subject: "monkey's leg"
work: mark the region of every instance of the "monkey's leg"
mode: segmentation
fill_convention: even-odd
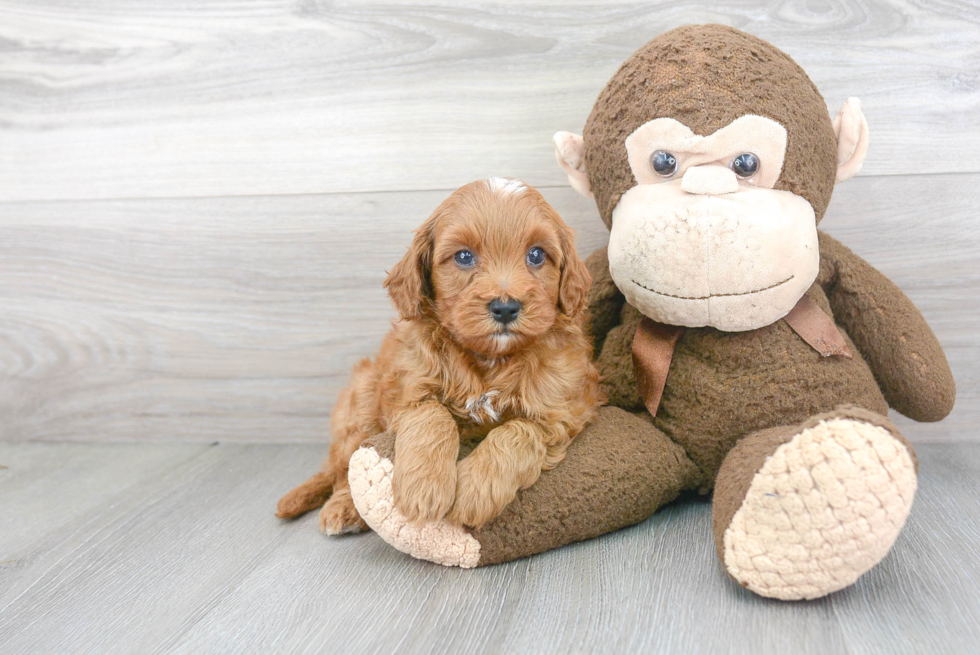
[[[727,456],[716,479],[713,506],[715,539],[718,553],[729,575],[742,585],[763,596],[789,600],[818,598],[850,585],[885,557],[905,523],[916,491],[916,461],[912,448],[887,418],[863,409],[846,406],[814,417],[799,425],[775,428],[754,433],[739,441]]]
[[[598,416],[571,444],[563,462],[554,469],[543,473],[535,484],[520,492],[498,517],[479,530],[470,530],[443,520],[418,524],[408,522],[393,506],[391,480],[393,471],[394,439],[389,436],[372,437],[351,457],[349,480],[355,505],[367,524],[392,546],[417,558],[468,568],[513,560],[612,531],[642,521],[686,489],[698,488],[701,473],[681,448],[647,421],[615,407],[601,408]]]

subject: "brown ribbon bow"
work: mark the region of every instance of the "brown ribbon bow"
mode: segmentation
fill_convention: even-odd
[[[632,344],[632,354],[640,393],[650,414],[656,417],[676,343],[684,328],[658,323],[644,316],[637,329]],[[804,295],[783,320],[809,345],[824,357],[841,356],[850,359],[852,355],[841,333],[831,318],[808,296]]]

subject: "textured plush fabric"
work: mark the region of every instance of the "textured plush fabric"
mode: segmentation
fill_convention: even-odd
[[[362,445],[351,457],[348,477],[355,506],[366,523],[389,543],[399,550],[417,558],[427,559],[444,565],[472,568],[480,561],[480,545],[464,528],[439,521],[420,523],[411,523],[393,505],[392,483],[394,464],[390,457],[381,455],[374,447]],[[394,439],[383,437],[377,440],[383,444],[382,450],[393,453]]]
[[[696,25],[677,28],[652,40],[627,59],[600,94],[585,126],[586,166],[600,214],[608,227],[619,198],[637,183],[631,171],[624,145],[626,138],[647,121],[668,116],[685,124],[700,136],[708,136],[745,114],[754,114],[775,120],[787,128],[787,151],[782,174],[775,188],[797,194],[809,200],[819,222],[831,197],[836,171],[836,143],[826,102],[806,74],[789,56],[763,40],[723,25]]]
[[[888,412],[886,403],[870,370],[844,329],[840,329],[854,358],[822,357],[781,320],[773,325],[747,332],[727,333],[710,328],[686,329],[678,340],[656,420],[656,426],[682,446],[705,473],[705,491],[709,490],[724,457],[741,435],[778,425],[792,425],[848,402],[882,414]],[[602,387],[613,404],[632,410],[644,408],[638,391],[631,349],[632,339],[642,315],[634,308],[625,304],[620,312],[620,324],[609,331],[597,361],[603,378]],[[833,316],[819,279],[807,293],[822,310]],[[829,274],[829,269],[822,269],[821,275]]]
[[[785,191],[741,186],[737,192],[695,196],[682,190],[687,178],[700,169],[691,167],[680,181],[635,186],[623,195],[615,211],[607,251],[612,277],[628,302],[656,322],[689,327],[713,327],[727,331],[746,331],[770,324],[786,315],[814,281],[819,269],[818,239],[813,210],[804,198]],[[722,176],[736,177],[730,169],[712,166]]]
[[[755,476],[768,458],[782,445],[789,442],[801,432],[826,420],[836,418],[848,418],[865,422],[885,429],[908,450],[916,470],[918,466],[914,451],[910,443],[886,417],[851,405],[844,405],[831,411],[817,415],[797,425],[775,427],[756,432],[739,441],[726,457],[717,479],[713,497],[713,522],[716,546],[719,556],[723,560],[723,547],[722,538],[734,515],[741,505]]]
[[[371,528],[393,546],[420,559],[468,568],[504,562],[593,537],[639,522],[676,497],[682,490],[695,488],[699,479],[697,467],[685,456],[682,449],[664,436],[647,420],[613,407],[601,408],[599,415],[572,443],[563,462],[555,469],[544,472],[533,486],[521,491],[499,517],[479,531],[471,532],[439,520],[421,525],[408,524],[393,508],[391,486],[394,456],[394,436],[381,434],[366,441],[351,459],[350,484],[357,508]],[[461,447],[461,458],[470,449]]]
[[[920,312],[894,283],[844,246],[825,234],[820,234],[821,257],[826,273],[825,287],[837,321],[846,329],[868,362],[889,405],[908,417],[918,421],[939,421],[951,412],[955,401],[956,387],[945,355],[937,339]]]
[[[588,292],[586,305],[589,313],[590,323],[590,331],[593,336],[593,345],[595,354],[601,352],[603,342],[609,330],[619,322],[619,315],[625,300],[624,296],[620,293],[613,280],[609,268],[609,262],[606,248],[602,248],[595,251],[586,259],[585,264],[592,278],[592,284]]]
[[[517,498],[497,519],[473,534],[482,545],[481,565],[503,562],[603,534],[639,522],[673,499],[684,489],[693,488],[698,479],[697,470],[681,449],[648,422],[618,408],[607,407],[600,410],[599,416],[572,443],[563,462],[556,469],[544,473],[533,486],[519,493]]]
[[[916,464],[911,449],[887,419],[857,408],[844,408],[812,419],[799,426],[763,431],[742,439],[729,455],[718,478],[714,504],[714,532],[719,555],[732,578],[759,594],[786,600],[819,597],[849,585],[884,557],[904,525],[916,491]]]

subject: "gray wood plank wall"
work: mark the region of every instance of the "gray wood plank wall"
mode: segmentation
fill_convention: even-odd
[[[592,0],[327,2],[323,0],[0,0],[0,651],[7,653],[88,652],[594,652],[899,653],[972,652],[980,635],[979,580],[980,424],[980,3],[976,0],[781,0],[606,2]],[[578,232],[583,255],[607,242],[594,205],[571,192],[554,162],[550,140],[556,130],[579,130],[605,81],[634,49],[663,30],[693,22],[721,22],[750,31],[786,50],[812,75],[833,112],[849,96],[861,97],[871,128],[871,151],[863,173],[838,189],[822,226],[892,277],[922,309],[946,349],[960,388],[956,410],[941,424],[899,423],[918,447],[921,485],[909,523],[889,556],[851,588],[811,603],[782,603],[755,597],[723,576],[711,543],[708,503],[676,503],[635,527],[528,559],[470,572],[413,561],[371,534],[327,540],[315,530],[316,516],[285,524],[271,516],[276,498],[315,467],[326,441],[331,404],[354,362],[374,352],[394,315],[380,284],[417,226],[453,188],[477,178],[504,174],[536,185]]]
[[[714,21],[733,25],[775,42],[808,70],[834,111],[847,96],[860,96],[872,130],[871,151],[862,175],[839,188],[823,226],[896,280],[922,308],[949,353],[959,385],[958,408],[943,424],[905,428],[914,441],[978,440],[980,335],[977,330],[980,251],[980,8],[975,2],[850,0],[604,3],[559,1],[475,3],[401,2],[131,2],[0,2],[0,347],[0,439],[15,441],[324,441],[332,400],[355,360],[374,352],[393,314],[379,284],[417,226],[452,188],[488,174],[519,177],[539,187],[577,230],[583,255],[604,244],[606,236],[593,205],[572,193],[554,162],[549,137],[558,129],[580,130],[597,94],[619,63],[647,39],[678,24]]]

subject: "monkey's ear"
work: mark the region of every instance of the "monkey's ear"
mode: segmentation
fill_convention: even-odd
[[[430,282],[434,215],[417,230],[408,251],[387,275],[384,284],[402,320],[412,320],[421,317],[426,303],[432,299],[431,280]]]
[[[832,123],[837,140],[838,162],[836,182],[842,182],[854,176],[861,170],[868,150],[869,138],[868,124],[861,109],[861,101],[857,98],[848,98],[834,119]]]
[[[566,172],[570,184],[578,193],[591,200],[594,196],[591,190],[585,163],[585,149],[583,137],[569,132],[557,132],[553,137],[556,158],[562,170]]]

